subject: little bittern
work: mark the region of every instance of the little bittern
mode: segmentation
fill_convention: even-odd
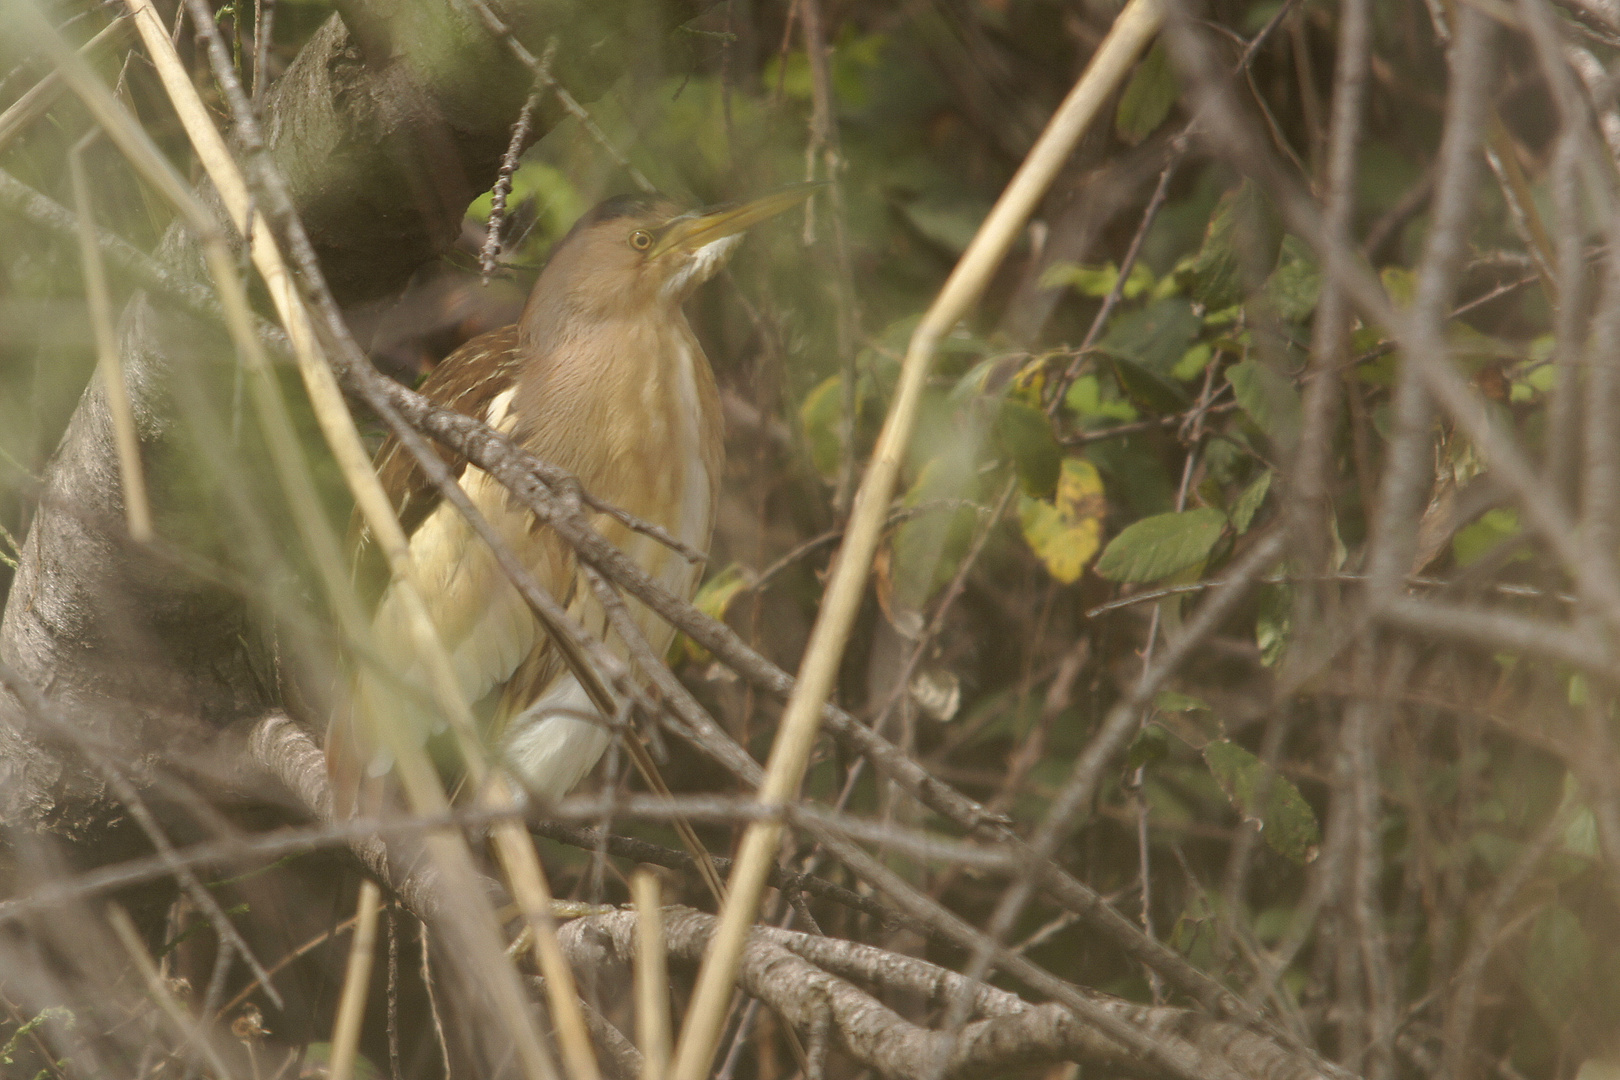
[[[712,370],[681,309],[685,299],[724,264],[744,229],[803,200],[810,185],[797,185],[745,204],[685,214],[668,202],[627,196],[607,200],[585,215],[557,245],[516,324],[475,338],[438,364],[419,389],[435,402],[485,421],[540,458],[572,473],[590,493],[664,529],[694,549],[707,550],[714,522],[723,462],[722,421]],[[592,768],[611,740],[588,697],[488,548],[453,505],[443,501],[410,454],[392,438],[379,450],[378,472],[409,535],[419,590],[452,661],[465,700],[488,725],[488,742],[531,791],[560,798]],[[389,689],[388,676],[362,665],[328,736],[328,762],[340,810],[373,803],[392,762],[375,725],[400,721],[425,742],[431,730],[426,714]],[[567,545],[485,473],[441,449],[470,499],[538,580],[592,633],[605,637],[605,617]],[[702,570],[659,542],[599,513],[594,526],[676,596],[690,597]],[[374,645],[382,656],[415,655],[398,590],[384,589],[373,616]],[[663,654],[674,631],[633,601],[629,608],[654,650]]]

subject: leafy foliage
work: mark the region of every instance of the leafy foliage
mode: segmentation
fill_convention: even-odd
[[[981,308],[943,343],[837,695],[941,775],[1033,831],[1104,720],[1235,559],[1284,526],[1305,449],[1324,449],[1319,553],[1292,549],[1157,696],[1129,750],[1110,762],[1067,866],[1217,979],[1261,997],[1320,1046],[1349,1049],[1357,1030],[1339,993],[1368,979],[1340,969],[1356,926],[1334,894],[1312,909],[1316,854],[1347,801],[1341,740],[1353,709],[1377,707],[1365,808],[1382,875],[1368,887],[1403,1027],[1391,1076],[1431,1072],[1469,950],[1489,944],[1470,1061],[1532,1076],[1608,1076],[1620,1011],[1612,864],[1605,859],[1606,755],[1620,716],[1606,683],[1524,651],[1401,632],[1357,654],[1359,599],[1405,364],[1388,329],[1358,318],[1337,369],[1312,367],[1324,265],[1305,238],[1286,231],[1273,196],[1195,137],[1151,220],[1142,217],[1170,144],[1195,111],[1167,46],[1155,44],[1079,152]],[[803,646],[856,480],[867,462],[912,329],[1109,22],[1111,7],[1040,2],[825,5],[833,142],[806,147],[819,88],[790,3],[713,6],[675,32],[654,20],[603,45],[632,55],[623,79],[536,142],[515,174],[503,270],[519,295],[556,240],[598,199],[634,188],[595,131],[669,195],[695,206],[745,197],[814,172],[841,185],[804,214],[759,228],[688,311],[728,401],[729,467],[715,548],[696,604],[791,670]],[[1582,411],[1553,405],[1588,337],[1556,341],[1558,300],[1533,239],[1555,219],[1556,115],[1529,38],[1503,27],[1493,125],[1526,187],[1511,204],[1491,172],[1472,209],[1448,349],[1496,427],[1548,464]],[[0,472],[0,561],[17,555],[52,451],[94,366],[75,246],[6,217],[19,242],[0,246]],[[1447,88],[1446,52],[1425,5],[1376,0],[1367,108],[1352,188],[1354,238],[1397,308],[1413,303]],[[1464,600],[1527,619],[1563,620],[1577,585],[1447,416],[1434,419],[1409,597]],[[1340,7],[1311,1],[1290,10],[1235,85],[1289,171],[1323,194]],[[401,370],[414,378],[472,331],[513,317],[465,274],[469,244],[420,275],[448,285],[388,299],[373,342],[418,315]],[[1147,1001],[1155,995],[1135,959],[1063,927],[1044,898],[1014,928],[1031,953],[1066,978]],[[727,728],[764,758],[775,716],[684,637],[670,660]],[[157,246],[166,219],[105,142],[91,146],[102,222],[146,250]],[[61,157],[89,128],[71,108],[1,149],[6,170],[69,205]],[[899,813],[887,783],[831,754],[813,768],[806,791],[861,813]],[[291,557],[272,587],[250,566],[237,587],[265,608],[323,618],[304,562]],[[959,913],[992,910],[1000,886],[974,874],[893,860]],[[1552,825],[1560,826],[1487,939],[1474,937],[1488,899]],[[1274,0],[1233,0],[1210,6],[1210,22],[1246,40],[1280,10]],[[323,3],[280,4],[277,71],[329,12]],[[694,753],[675,745],[667,769],[674,789],[711,791],[726,782]],[[564,886],[614,889],[582,854],[556,854]],[[1304,403],[1317,379],[1335,380],[1327,429],[1307,433]],[[1612,67],[1614,48],[1558,14],[1567,44]],[[144,117],[166,116],[138,64],[127,87]],[[225,555],[177,536],[177,554],[211,575]],[[1568,225],[1579,249],[1605,233],[1583,217]],[[185,145],[154,120],[162,147],[183,162]],[[1567,476],[1546,483],[1575,508],[1577,484]],[[674,844],[671,830],[641,823],[624,829]],[[1265,847],[1250,853],[1237,838],[1256,823]],[[224,430],[246,428],[224,393]],[[815,909],[853,935],[859,920]],[[488,215],[487,194],[469,208],[474,227]],[[731,833],[704,827],[717,852]],[[3,105],[25,87],[0,81]]]

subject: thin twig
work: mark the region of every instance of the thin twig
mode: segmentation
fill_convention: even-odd
[[[209,1038],[207,1033],[187,1012],[171,991],[159,973],[129,916],[120,906],[112,904],[107,907],[107,919],[120,943],[137,968],[146,985],[148,994],[156,1003],[175,1031],[201,1055],[218,1077],[230,1077],[232,1073]]]
[[[277,0],[255,0],[254,51],[253,74],[251,89],[251,102],[255,115],[262,117],[264,97],[270,80],[268,68],[273,39],[275,13]]]
[[[848,242],[842,176],[844,165],[820,0],[798,0],[811,79],[812,103],[810,138],[806,146],[806,181],[816,180],[815,158],[820,151],[829,187],[833,236],[835,331],[841,377],[840,467],[832,504],[837,512],[844,513],[853,492],[857,465],[856,435],[858,403],[857,341],[859,337],[859,322]],[[806,203],[805,244],[814,241],[813,200]]]
[[[265,235],[251,247],[254,260],[264,274],[290,333],[320,424],[363,513],[391,563],[412,619],[415,639],[438,703],[463,739],[473,724],[442,646],[411,583],[408,547],[327,364],[317,354],[312,328],[276,241]],[[261,169],[268,200],[250,198],[245,181],[206,112],[155,19],[148,0],[129,0],[142,34],[195,146],[240,230],[249,237],[263,229],[255,204],[276,210],[285,225],[289,201],[263,160],[263,139],[224,46],[205,7],[193,14],[206,39],[209,62],[230,103],[243,144]],[[555,1072],[527,1008],[514,971],[502,959],[493,912],[475,896],[449,924],[459,932],[469,961],[481,962],[485,978],[530,1080],[548,1080]],[[406,737],[393,739],[398,769],[410,800],[421,810],[443,810],[446,796],[418,744]],[[469,894],[474,872],[462,837],[430,833],[426,843],[452,887],[460,880]],[[295,225],[293,237],[302,274],[320,280],[307,239]],[[322,312],[329,318],[337,317],[329,307]],[[349,348],[359,351],[344,331]]]
[[[487,286],[497,267],[497,258],[501,249],[501,233],[505,217],[507,200],[512,190],[512,179],[529,136],[533,115],[540,102],[542,82],[537,75],[534,89],[530,92],[512,128],[509,143],[501,162],[491,194],[491,204],[484,243],[480,252],[480,270],[482,283]],[[543,69],[548,73],[555,52],[556,38],[551,38],[540,61]]]
[[[206,915],[215,933],[241,955],[268,998],[279,1008],[285,1007],[283,1000],[272,984],[268,974],[214,897],[188,867],[174,862],[174,848],[135,785],[115,762],[84,738],[79,726],[59,714],[37,688],[22,678],[8,665],[0,662],[0,682],[19,702],[25,714],[42,731],[75,747],[85,755],[129,813],[186,893]]]

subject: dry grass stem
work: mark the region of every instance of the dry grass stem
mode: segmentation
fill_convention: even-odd
[[[669,980],[662,920],[661,891],[658,878],[652,871],[642,868],[632,874],[630,884],[637,917],[635,973],[636,1044],[643,1057],[642,1080],[663,1080],[669,1065],[672,1033],[669,1003]]]
[[[79,225],[81,261],[90,316],[95,338],[102,389],[113,428],[127,524],[131,538],[138,543],[149,542],[153,535],[152,517],[141,458],[140,443],[118,347],[105,268],[95,231],[93,199],[83,161],[84,142],[69,153],[69,167]]]
[[[536,966],[544,977],[549,1002],[561,1045],[564,1065],[571,1080],[599,1080],[599,1072],[572,972],[557,943],[552,894],[530,836],[520,823],[507,819],[495,822],[492,840],[529,930]],[[497,777],[490,786],[484,803],[496,807],[512,806],[515,800],[504,778]]]
[[[331,1044],[329,1080],[351,1080],[355,1074],[355,1062],[371,977],[381,896],[377,884],[365,878],[359,888],[354,932],[351,941]]]

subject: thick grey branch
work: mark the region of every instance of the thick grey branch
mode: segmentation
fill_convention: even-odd
[[[975,1017],[957,1037],[911,1024],[848,979],[857,979],[881,990],[920,990],[936,1003],[956,989],[961,977],[919,961],[851,943],[776,930],[755,930],[739,970],[740,985],[800,1030],[810,1030],[830,1012],[832,1032],[851,1056],[889,1077],[930,1077],[941,1052],[948,1052],[945,1077],[995,1076],[1020,1066],[1066,1060],[1140,1076],[1158,1076],[1157,1071],[1058,1005],[1032,1005],[1003,992],[980,988],[975,999]],[[1096,994],[1097,1004],[1146,1032],[1157,1042],[1179,1044],[1213,1073],[1230,1069],[1244,1076],[1272,1078],[1315,1076],[1272,1042],[1240,1026],[1211,1019],[1185,1009],[1143,1006]],[[561,943],[576,967],[632,962],[635,950],[635,914],[626,911],[575,920],[561,931]],[[700,961],[714,927],[714,917],[682,907],[665,908],[665,939],[670,958],[689,966]]]

